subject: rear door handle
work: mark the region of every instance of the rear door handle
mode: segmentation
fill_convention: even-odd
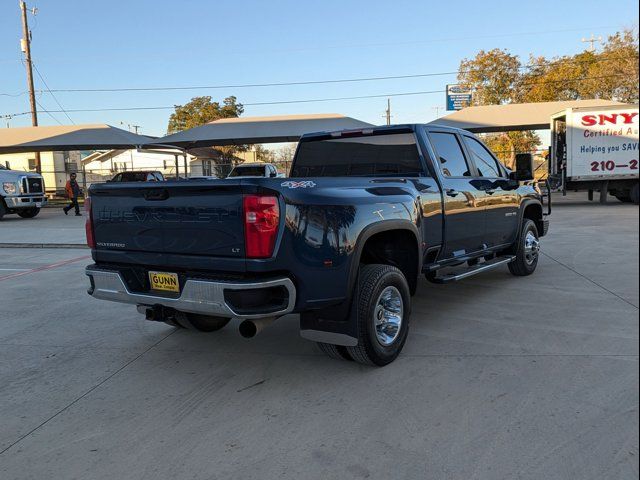
[[[449,197],[454,197],[458,195],[459,193],[457,190],[453,189],[449,189],[445,190],[446,195],[451,196]]]
[[[485,189],[485,193],[489,195],[493,195],[496,191],[495,189],[487,189],[486,191]]]

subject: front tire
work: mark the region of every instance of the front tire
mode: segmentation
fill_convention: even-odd
[[[33,218],[39,214],[40,210],[40,208],[34,207],[35,208],[24,209],[17,212],[20,217],[25,218]]]
[[[511,273],[516,276],[527,276],[532,274],[536,269],[539,257],[539,234],[534,220],[524,218],[520,233],[516,242],[516,259],[507,265]]]
[[[352,320],[357,321],[358,345],[353,347],[345,347],[353,361],[363,364],[379,366],[384,366],[395,360],[400,353],[404,345],[408,334],[410,313],[410,290],[406,279],[403,274],[398,268],[387,265],[374,264],[361,266],[359,272],[357,290],[352,303]]]

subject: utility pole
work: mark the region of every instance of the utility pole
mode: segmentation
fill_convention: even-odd
[[[135,130],[135,134],[138,134],[138,130],[140,127],[140,125],[131,125],[130,127],[134,128]]]
[[[439,111],[443,109],[443,107],[439,106],[433,106],[432,109],[434,109],[436,112],[436,119],[439,118],[440,118]]]
[[[386,124],[387,126],[391,125],[391,113],[390,98],[388,98],[387,101],[386,117]]]
[[[586,50],[592,53],[596,51],[595,44],[597,42],[602,42],[602,36],[596,37],[592,34],[591,33],[591,38],[587,39],[588,38],[583,38],[580,40],[584,43],[590,43],[590,47]]]
[[[31,52],[31,34],[28,27],[27,14],[27,7],[25,2],[20,0],[20,5],[22,20],[23,37],[21,40],[21,48],[25,56],[29,94],[32,122],[32,126],[38,126],[38,122],[35,95],[33,78]],[[41,160],[39,152],[35,152],[35,165],[37,173],[41,173]],[[31,12],[34,16],[37,10],[34,7]]]

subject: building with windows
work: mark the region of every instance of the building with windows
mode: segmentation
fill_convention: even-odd
[[[41,152],[40,156],[41,166],[41,172],[44,178],[46,193],[52,195],[56,193],[63,192],[70,172],[78,172],[81,168],[81,159],[90,152],[70,151],[55,151],[53,152]],[[0,155],[0,163],[10,169],[19,171],[36,172],[36,162],[34,153],[13,153],[9,154]]]

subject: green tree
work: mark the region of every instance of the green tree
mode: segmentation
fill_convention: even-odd
[[[275,159],[275,152],[271,150],[267,149],[267,148],[260,144],[254,145],[254,150],[256,153],[256,160],[267,163],[273,163]]]
[[[629,29],[608,37],[601,52],[585,51],[575,55],[558,57],[551,60],[540,57],[530,59],[527,72],[523,74],[520,84],[521,101],[534,102],[596,98],[615,100],[630,103],[638,102],[638,35]]]
[[[193,97],[192,100],[184,105],[175,105],[175,112],[170,115],[168,126],[168,133],[170,134],[203,125],[217,119],[237,117],[243,113],[244,109],[243,105],[237,102],[236,96],[232,96],[225,98],[221,104],[218,102],[213,102],[210,96]]]
[[[482,135],[482,140],[508,168],[513,168],[515,163],[515,157],[516,153],[534,153],[542,141],[535,131],[511,131],[498,134],[490,134]]]
[[[472,105],[489,105],[509,103],[515,100],[514,96],[517,92],[517,87],[521,77],[520,73],[521,65],[520,58],[501,49],[494,49],[489,51],[482,50],[472,59],[463,59],[460,64],[458,80],[461,84],[471,87],[473,92]]]

